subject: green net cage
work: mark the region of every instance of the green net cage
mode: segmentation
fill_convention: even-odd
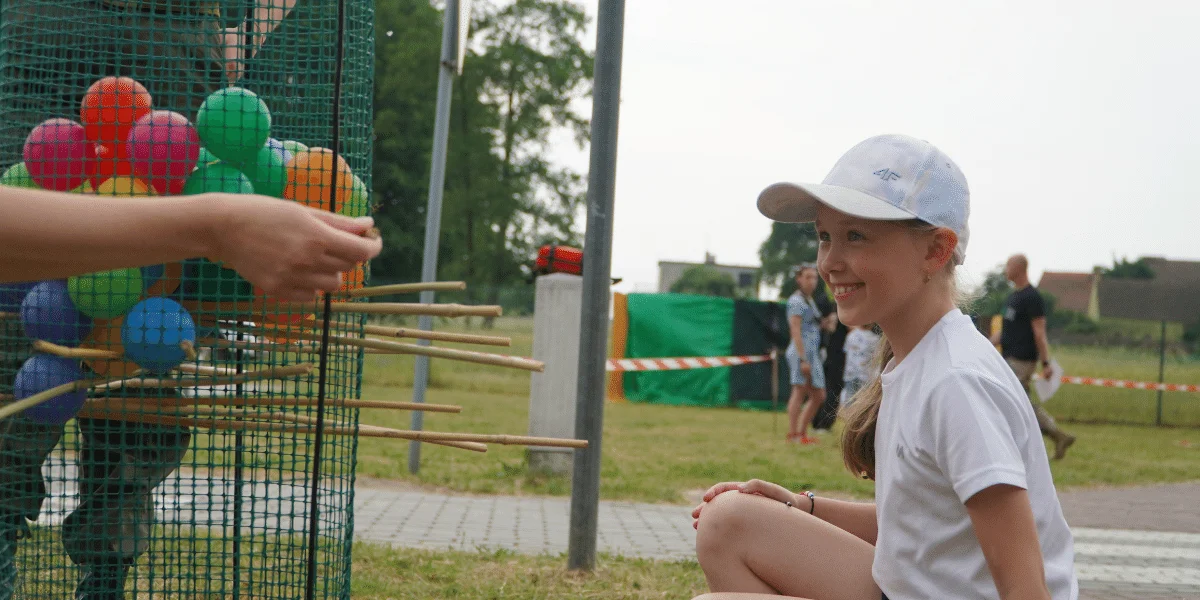
[[[52,399],[0,420],[0,598],[349,598],[354,469],[363,348],[320,342],[325,322],[333,335],[356,337],[366,322],[352,293],[336,297],[328,314],[322,297],[310,303],[279,303],[219,263],[199,257],[181,262],[0,286],[0,406],[49,395]],[[0,0],[0,185],[122,197],[230,193],[274,196],[356,216],[370,212],[374,20],[372,0]],[[364,265],[344,276],[345,291],[368,283]]]

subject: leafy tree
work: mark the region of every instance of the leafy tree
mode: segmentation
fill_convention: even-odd
[[[781,297],[788,297],[795,289],[795,283],[791,276],[793,268],[798,264],[816,261],[818,241],[813,223],[798,224],[773,222],[771,232],[768,237],[761,245],[759,251],[761,277],[762,281],[781,286]]]
[[[462,90],[479,103],[461,102],[456,127],[466,140],[450,174],[457,176],[453,211],[462,227],[455,245],[464,277],[482,284],[489,304],[499,297],[501,287],[521,281],[538,245],[551,242],[578,246],[581,237],[574,226],[586,196],[584,175],[550,163],[546,157],[552,134],[566,129],[582,147],[588,141],[589,120],[578,112],[577,102],[590,96],[594,56],[581,45],[590,20],[583,6],[570,0],[517,0],[501,7],[485,4],[478,6],[471,45],[479,50],[469,58]],[[486,146],[493,159],[481,174],[479,161]]]
[[[583,7],[573,0],[518,0],[508,3],[476,2],[464,72],[454,84],[438,268],[440,278],[466,280],[472,301],[498,302],[502,289],[523,285],[536,248],[545,242],[579,246],[582,240],[575,224],[585,197],[585,176],[548,161],[549,140],[558,131],[569,131],[581,145],[587,143],[589,123],[578,111],[577,101],[590,96],[593,56],[581,44],[589,19]],[[387,245],[373,265],[372,274],[378,282],[418,280],[422,254],[442,15],[426,0],[395,0],[379,4],[376,14],[377,31],[374,187],[378,220]]]
[[[441,39],[441,14],[426,0],[395,0],[379,3],[376,9],[376,40],[375,80],[373,200],[376,208],[375,217],[385,242],[381,255],[372,262],[372,278],[378,282],[415,281],[420,279],[428,192],[428,183]],[[443,218],[443,231],[454,229],[454,224]],[[451,148],[459,141],[451,139]]]
[[[1008,297],[1013,291],[1013,286],[1007,279],[1004,272],[1005,266],[1000,264],[987,272],[975,303],[974,309],[977,314],[987,316],[1002,314]]]
[[[670,291],[674,293],[693,294],[734,298],[739,296],[736,283],[732,276],[708,265],[696,265],[685,270],[677,281],[672,284]]]
[[[1145,261],[1145,258],[1140,258],[1134,261],[1129,261],[1125,256],[1120,259],[1114,258],[1112,268],[1104,268],[1102,272],[1104,276],[1113,278],[1134,279],[1152,279],[1156,276],[1154,272]]]

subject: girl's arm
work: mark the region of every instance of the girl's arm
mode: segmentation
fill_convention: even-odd
[[[802,317],[798,315],[793,315],[788,318],[790,333],[793,342],[801,359],[805,359],[804,349],[804,345],[802,337]]]
[[[1000,597],[1004,600],[1050,600],[1044,569],[1044,563],[1028,494],[1024,489],[1009,485],[996,485],[978,492],[965,503]]]
[[[270,295],[281,300],[311,301],[316,290],[337,290],[341,274],[379,254],[382,240],[362,237],[373,225],[371,218],[353,219],[278,199],[249,195],[205,194],[182,197],[126,198],[74,194],[0,186],[0,282],[33,281],[203,257],[224,263]]]
[[[806,512],[813,507],[813,515],[854,535],[875,546],[877,540],[878,526],[876,507],[875,503],[851,502],[816,496],[811,502],[805,494],[795,494],[794,506]]]

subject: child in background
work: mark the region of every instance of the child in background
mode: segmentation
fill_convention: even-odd
[[[841,404],[843,408],[847,408],[852,404],[855,394],[868,383],[871,377],[870,372],[871,360],[875,353],[881,336],[874,332],[873,327],[868,325],[858,325],[853,327],[846,337],[845,346],[846,360],[844,374],[845,384]]]

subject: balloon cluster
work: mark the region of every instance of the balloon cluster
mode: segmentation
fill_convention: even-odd
[[[179,366],[188,355],[187,346],[196,343],[196,326],[190,313],[176,301],[162,297],[134,298],[134,303],[109,324],[113,302],[79,302],[75,300],[89,295],[70,281],[51,280],[36,283],[25,292],[19,303],[20,322],[27,338],[70,348],[80,346],[95,329],[113,327],[119,329],[123,358],[149,374],[163,374]],[[27,359],[18,372],[14,381],[14,399],[20,400],[67,383],[84,381],[84,374],[78,359],[38,353]],[[84,404],[87,392],[81,388],[60,394],[52,399],[25,410],[22,415],[38,423],[61,424],[72,418]],[[124,273],[116,272],[94,276],[91,280],[92,290],[123,291],[112,296],[129,296],[129,278],[142,276],[135,268]],[[8,303],[13,303],[23,286],[5,286],[0,292]]]
[[[351,170],[344,159],[328,149],[270,138],[272,118],[266,103],[250,90],[232,86],[209,95],[198,110],[194,122],[174,111],[156,109],[146,87],[128,77],[104,77],[90,86],[83,98],[78,121],[59,117],[40,123],[26,137],[22,161],[0,174],[0,185],[111,196],[193,195],[214,192],[262,195],[288,199],[328,211],[332,195],[341,214],[358,217],[369,213],[367,188]],[[185,345],[196,342],[196,324],[182,304],[167,298],[187,278],[179,263],[93,273],[60,280],[0,285],[0,312],[19,312],[26,337],[63,346],[118,344],[101,332],[120,330],[121,356],[145,372],[160,374],[176,368],[186,357]],[[24,363],[14,382],[14,397],[19,400],[84,377],[78,360],[37,353]],[[68,392],[25,411],[24,416],[42,423],[64,423],[84,405],[86,390]],[[194,282],[187,289],[204,299],[205,279],[221,279],[228,270],[202,259],[188,262]],[[362,287],[361,267],[345,274],[346,287]],[[229,297],[221,288],[213,291],[217,297]],[[240,288],[246,283],[229,272]]]

